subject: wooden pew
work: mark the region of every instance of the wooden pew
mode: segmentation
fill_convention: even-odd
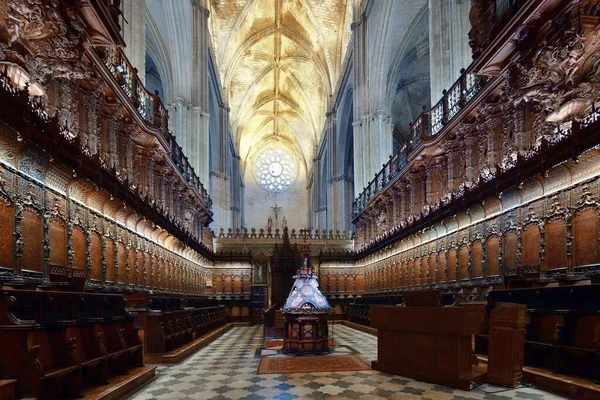
[[[61,398],[78,396],[93,384],[107,383],[112,373],[125,374],[133,367],[142,365],[143,358],[140,338],[137,334],[135,316],[125,311],[123,295],[61,292],[46,292],[31,290],[11,290],[2,290],[0,298],[0,347],[0,369],[4,378],[18,379],[18,395],[52,398]]]
[[[115,322],[105,322],[107,323],[95,324],[95,335],[99,337],[101,343],[104,348],[104,353],[108,360],[110,372],[114,374],[125,374],[129,368],[127,345],[124,338],[124,330]]]
[[[517,289],[493,291],[488,294],[488,308],[492,309],[497,303],[510,303],[525,304],[529,317],[525,345],[525,365],[545,368],[554,372],[570,374],[600,382],[600,285],[591,285]],[[486,334],[481,334],[476,337],[476,352],[486,353]]]
[[[555,349],[555,358],[554,371],[559,372],[570,373],[586,377],[592,379],[596,383],[600,383],[600,315],[594,315],[572,316],[567,316],[565,326],[560,332],[558,340]]]
[[[152,309],[146,310],[144,321],[144,354],[151,356],[163,355],[176,350],[190,343],[201,336],[226,323],[227,319],[227,314],[224,306],[201,307],[194,307],[202,303],[193,300],[184,302],[180,299],[158,298],[151,298],[150,304]],[[164,307],[166,310],[159,310],[154,307]],[[188,306],[179,310],[175,308],[184,306]]]
[[[32,330],[27,333],[27,349],[24,355],[23,375],[31,384],[24,394],[42,399],[51,399],[63,397],[74,397],[81,394],[81,366],[78,361],[76,351],[76,338],[65,340],[64,331],[49,332],[42,330]]]
[[[545,367],[550,369],[554,369],[554,360],[555,346],[558,340],[559,332],[564,323],[564,319],[562,315],[554,313],[537,313],[533,311],[528,312],[529,319],[527,329],[525,344],[525,365]]]
[[[76,359],[77,363],[81,366],[82,380],[84,386],[88,386],[96,383],[105,384],[108,380],[108,359],[105,354],[101,338],[99,335],[94,335],[94,326],[84,326],[66,327],[65,336],[69,340],[74,340]]]

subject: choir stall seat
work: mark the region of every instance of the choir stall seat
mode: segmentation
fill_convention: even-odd
[[[129,362],[127,349],[127,345],[124,338],[124,330],[115,322],[109,322],[95,325],[95,333],[104,348],[104,351],[109,363],[109,369],[112,374],[125,374],[129,368]]]
[[[538,313],[534,310],[530,310],[525,343],[525,365],[537,366],[554,369],[554,348],[558,341],[559,331],[564,324],[564,319],[562,315],[553,313]]]
[[[82,379],[83,386],[88,386],[96,383],[103,384],[107,382],[109,377],[108,370],[108,359],[105,354],[104,347],[102,343],[102,334],[94,334],[93,326],[83,326],[79,327],[67,327],[65,335],[70,341],[74,339],[75,353],[77,357],[76,361],[81,365]]]
[[[64,331],[49,332],[41,330],[34,330],[27,333],[27,349],[24,357],[25,361],[23,375],[31,385],[22,385],[29,388],[24,394],[42,399],[51,399],[63,397],[75,397],[81,395],[81,367],[77,359],[76,350],[76,338],[64,340]]]
[[[554,368],[556,372],[567,373],[571,373],[593,379],[595,383],[600,383],[600,315],[585,315],[583,316],[568,316],[566,325],[560,332],[557,345],[555,347],[555,359]]]
[[[498,303],[526,304],[529,320],[525,344],[525,365],[544,368],[552,372],[570,374],[583,378],[591,379],[598,383],[600,378],[600,284],[541,288],[514,289],[493,291],[488,294],[488,306],[490,310]],[[487,354],[487,334],[481,334],[476,336],[476,352]]]

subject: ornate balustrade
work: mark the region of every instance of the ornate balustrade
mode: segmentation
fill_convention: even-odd
[[[118,218],[132,212],[155,227],[162,229],[176,237],[178,245],[190,247],[203,256],[212,257],[212,251],[202,243],[206,241],[206,227],[211,221],[211,199],[168,128],[168,112],[157,95],[148,92],[120,48],[123,44],[118,23],[120,13],[116,1],[86,0],[79,2],[61,2],[16,0],[6,3],[6,13],[0,15],[0,85],[3,122],[15,131],[25,150],[44,153],[42,159],[74,180],[80,180],[85,188],[91,187],[97,200],[92,209],[135,230],[134,222]],[[25,174],[43,183],[45,177],[33,170]],[[116,206],[109,216],[105,215],[109,207],[101,205],[103,200]],[[88,199],[82,197],[81,202],[87,205]]]
[[[488,79],[463,70],[461,76],[448,91],[444,91],[442,99],[431,109],[422,113],[410,127],[407,142],[398,148],[381,170],[354,201],[352,214],[354,219],[366,208],[370,201],[392,184],[410,164],[409,160],[419,153],[422,148],[422,142],[444,134],[444,129],[460,112],[481,90],[489,80]]]
[[[412,127],[408,142],[398,150],[354,203],[355,247],[360,258],[391,245],[405,237],[430,228],[441,221],[512,188],[537,175],[545,176],[550,168],[573,158],[598,145],[595,127],[598,120],[600,76],[597,71],[599,48],[596,38],[600,27],[600,4],[594,0],[575,3],[550,0],[507,2],[500,32],[481,48],[483,53],[432,110],[421,115]],[[490,29],[488,20],[480,20],[475,28]],[[486,2],[473,1],[475,8]],[[472,19],[479,10],[472,10]]]
[[[219,232],[211,231],[213,238],[242,239],[283,239],[284,236],[283,229],[275,228],[276,229],[268,228],[266,229],[262,228],[258,229],[254,228],[249,229],[247,228],[242,229],[238,228],[234,230],[230,228],[226,231],[222,227]],[[351,232],[337,230],[333,230],[303,229],[289,229],[289,239],[320,240],[352,240],[353,236]]]
[[[170,156],[172,162],[182,176],[186,183],[197,191],[207,209],[211,208],[212,202],[204,186],[200,181],[176,139],[169,129],[168,122],[168,113],[157,93],[152,94],[143,86],[135,68],[130,63],[120,47],[113,46],[94,46],[93,50],[108,70],[114,81],[121,89],[130,103],[131,108],[136,112],[149,127],[151,131],[158,133],[165,150]]]

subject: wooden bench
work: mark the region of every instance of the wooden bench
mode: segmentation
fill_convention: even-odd
[[[51,333],[41,330],[34,330],[27,333],[27,348],[24,355],[25,363],[23,367],[23,375],[32,383],[23,394],[41,399],[52,399],[64,397],[74,397],[81,394],[81,367],[77,359],[76,344],[76,339],[72,338],[68,340],[64,340],[64,333],[60,331]]]
[[[567,316],[565,326],[560,332],[558,342],[555,347],[555,354],[554,371],[568,373],[586,377],[592,379],[597,383],[600,383],[600,315],[589,315],[575,316]]]
[[[0,368],[3,378],[17,380],[18,397],[63,398],[77,396],[93,385],[108,383],[111,375],[128,373],[131,368],[142,366],[143,358],[141,340],[137,333],[136,316],[126,311],[123,295],[116,294],[79,293],[54,291],[18,290],[2,290],[0,297],[0,347]]]
[[[144,354],[151,355],[159,355],[168,353],[188,344],[197,338],[226,323],[227,319],[226,307],[220,306],[202,308],[186,307],[185,309],[164,311],[160,310],[150,310],[146,312],[144,320]],[[162,304],[173,304],[166,301]],[[159,302],[151,302],[155,305]]]
[[[76,327],[66,327],[65,336],[68,340],[74,341],[76,359],[77,363],[81,366],[82,382],[85,387],[96,383],[105,384],[108,380],[108,360],[103,347],[101,335],[94,334],[94,326],[86,326]]]
[[[566,373],[600,382],[600,285],[570,286],[502,290],[490,292],[488,296],[488,310],[500,303],[526,304],[529,319],[525,343],[525,365],[543,368],[553,372]],[[476,336],[476,352],[487,354],[487,337],[485,333]]]
[[[559,332],[564,323],[564,319],[562,315],[554,313],[540,313],[535,310],[528,310],[528,321],[525,344],[524,361],[525,365],[537,366],[554,369],[554,347],[557,343]]]
[[[99,338],[104,348],[105,354],[108,360],[110,372],[114,374],[125,374],[129,367],[127,348],[127,345],[124,338],[124,330],[115,322],[108,322],[95,325],[95,333]]]

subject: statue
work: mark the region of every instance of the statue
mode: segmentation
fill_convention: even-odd
[[[269,216],[268,219],[267,226],[268,230],[271,230],[273,225],[273,221],[271,216]]]
[[[282,226],[283,228],[287,228],[287,220],[285,216],[284,216],[282,220]]]

